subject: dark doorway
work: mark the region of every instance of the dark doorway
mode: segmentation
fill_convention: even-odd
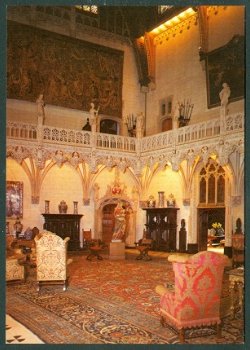
[[[109,119],[102,119],[100,123],[100,132],[103,133],[114,134],[118,134],[118,123],[116,121]]]
[[[102,240],[106,243],[110,243],[112,238],[114,226],[114,209],[116,206],[116,204],[107,204],[107,205],[103,207],[102,224]]]
[[[212,228],[212,224],[216,222],[221,223],[223,228],[225,228],[225,208],[199,208],[198,211],[198,251],[202,251],[207,250],[208,236],[208,230]]]

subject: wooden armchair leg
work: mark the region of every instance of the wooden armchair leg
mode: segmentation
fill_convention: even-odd
[[[66,291],[67,287],[67,280],[68,279],[64,280],[63,287],[63,291]]]
[[[218,339],[222,337],[222,329],[221,324],[216,324],[217,337]]]
[[[183,328],[179,330],[179,339],[180,343],[185,343],[185,329]]]
[[[160,321],[161,325],[164,326],[165,326],[165,320],[163,316],[161,316]]]

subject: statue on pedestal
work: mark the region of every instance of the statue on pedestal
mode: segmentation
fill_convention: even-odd
[[[219,94],[220,99],[221,103],[220,118],[222,128],[224,128],[225,127],[226,117],[228,113],[228,109],[227,108],[229,101],[229,99],[231,92],[230,88],[227,83],[223,83],[222,86],[223,87]]]
[[[115,225],[113,234],[112,238],[112,242],[117,241],[122,241],[123,237],[124,238],[126,226],[126,211],[123,207],[121,201],[119,201],[114,211],[115,221]]]
[[[90,103],[91,107],[89,111],[90,115],[89,121],[90,119],[91,130],[92,132],[96,132],[97,130],[97,121],[98,117],[99,107],[96,109],[95,110],[95,106],[93,102]]]
[[[140,138],[144,136],[144,116],[142,112],[138,113],[136,120],[136,137]]]
[[[45,114],[44,110],[45,104],[44,99],[44,95],[42,94],[40,94],[36,101],[37,105],[37,124],[39,125],[43,125],[44,121]]]

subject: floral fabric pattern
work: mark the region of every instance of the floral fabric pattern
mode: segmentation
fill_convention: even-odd
[[[24,266],[20,265],[17,259],[15,258],[8,258],[6,261],[6,281],[17,280],[24,280],[25,276]]]
[[[40,237],[35,236],[36,248],[37,277],[37,281],[45,281],[66,280],[67,276],[67,245],[70,237],[67,237],[63,240],[60,236],[48,231],[44,231]]]
[[[160,309],[163,317],[178,329],[185,328],[190,328],[194,326],[211,325],[211,324],[220,323],[220,300],[223,274],[224,268],[228,261],[227,257],[217,253],[211,252],[201,252],[188,259],[186,263],[173,262],[173,268],[175,276],[175,281],[174,292],[168,292],[163,295],[160,300]]]

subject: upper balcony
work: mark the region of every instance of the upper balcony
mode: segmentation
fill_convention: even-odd
[[[58,146],[65,148],[71,147],[88,151],[94,150],[105,151],[109,150],[115,152],[131,154],[131,156],[136,155],[145,156],[153,152],[159,152],[163,150],[183,148],[183,146],[191,148],[192,144],[218,142],[216,141],[223,137],[225,141],[229,141],[233,138],[240,138],[244,137],[244,113],[237,113],[226,117],[226,124],[224,128],[220,125],[220,119],[218,118],[184,127],[145,137],[140,139],[131,137],[84,131],[68,129],[44,125],[40,126],[33,124],[27,124],[19,122],[7,122],[7,128],[6,132],[8,145],[15,143],[15,140],[22,140],[23,146],[26,142],[36,145],[50,146],[50,148],[58,148]]]

